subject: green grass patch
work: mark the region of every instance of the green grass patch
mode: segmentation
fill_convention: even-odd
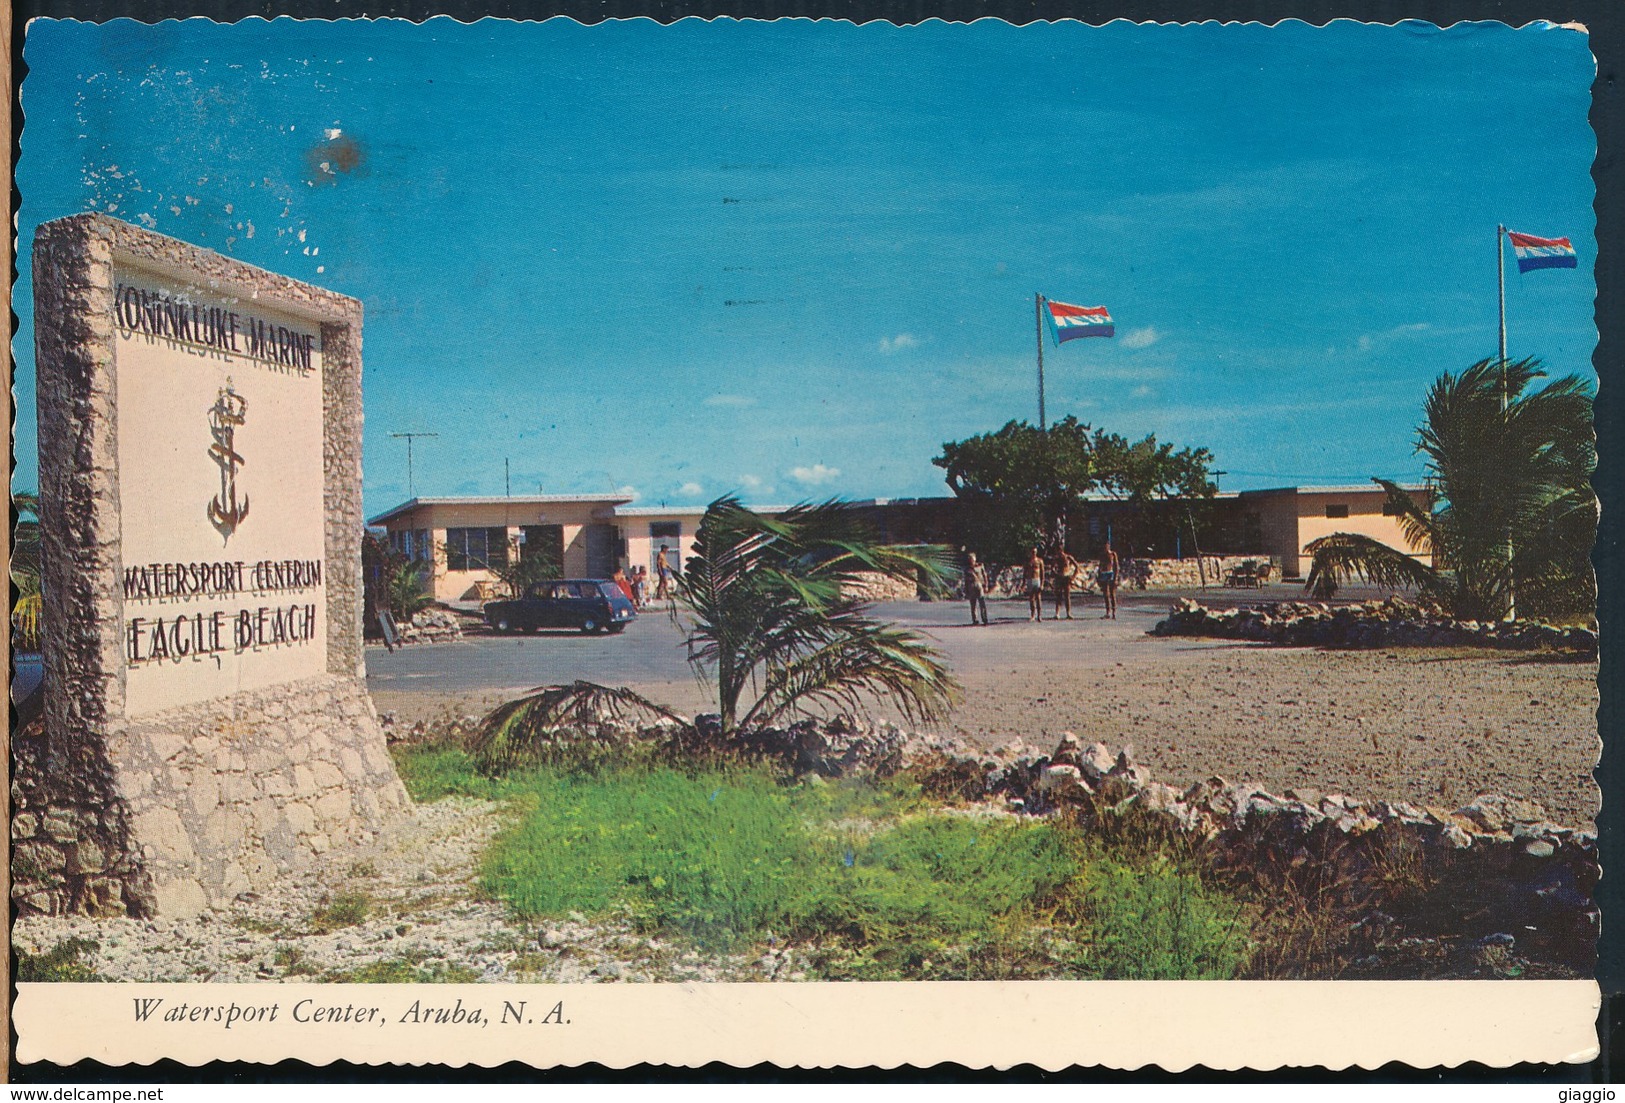
[[[443,745],[404,744],[390,748],[397,770],[411,797],[418,802],[432,802],[454,795],[490,799],[499,795],[498,791],[504,785],[476,773],[473,755],[461,748]]]
[[[486,855],[482,886],[527,917],[559,917],[575,910],[595,918],[628,917],[641,929],[685,936],[710,949],[734,949],[769,937],[808,949],[815,976],[853,979],[990,979],[1058,976],[1117,977],[1214,977],[1234,975],[1246,958],[1247,923],[1238,906],[1201,882],[1194,872],[1149,845],[1108,851],[1073,823],[945,813],[906,781],[786,785],[768,771],[739,768],[690,772],[651,766],[585,774],[538,770],[507,781],[514,818]]]
[[[734,771],[690,775],[658,767],[645,771],[566,776],[545,770],[531,774],[514,798],[520,818],[496,840],[483,869],[483,886],[527,916],[550,916],[574,910],[598,916],[629,910],[645,928],[676,928],[714,945],[748,938],[784,917],[817,862],[834,844],[821,847],[786,791],[764,772]]]
[[[96,941],[73,936],[36,955],[17,950],[16,980],[20,982],[92,982],[104,980],[82,958],[95,953],[101,948]]]
[[[1246,962],[1248,919],[1239,903],[1229,901],[1164,857],[1132,867],[1105,858],[1092,864],[1084,884],[1092,939],[1091,972],[1105,979],[1225,979],[1234,977]]]
[[[372,912],[372,899],[364,892],[350,891],[339,893],[324,901],[312,914],[311,925],[314,933],[327,933],[345,927],[357,925],[365,921]]]

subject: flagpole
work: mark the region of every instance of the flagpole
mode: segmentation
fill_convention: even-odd
[[[1035,293],[1035,330],[1037,349],[1038,411],[1041,432],[1046,429],[1045,397],[1045,388],[1043,358],[1043,350],[1042,297],[1041,293]]]
[[[1503,238],[1505,226],[1497,224],[1497,259],[1499,319],[1499,339],[1498,352],[1499,360],[1503,366],[1501,374],[1502,387],[1503,412],[1505,408],[1505,381],[1504,364],[1506,357],[1506,335],[1504,269],[1504,247]]]
[[[1504,253],[1505,246],[1503,239],[1506,232],[1504,225],[1498,224],[1497,231],[1498,311],[1499,317],[1498,366],[1500,375],[1501,409],[1504,421],[1508,406],[1508,397],[1506,375],[1506,331],[1505,308]],[[1505,619],[1509,621],[1516,620],[1516,601],[1512,570],[1514,554],[1510,524],[1506,534],[1506,557],[1508,573],[1508,605]]]

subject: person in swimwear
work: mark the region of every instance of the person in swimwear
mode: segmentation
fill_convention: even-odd
[[[1073,619],[1071,603],[1073,586],[1081,568],[1079,563],[1063,546],[1060,550],[1055,571],[1055,610],[1054,619],[1061,619],[1061,612],[1064,605],[1066,619]]]
[[[1102,619],[1117,619],[1117,582],[1119,567],[1119,558],[1108,540],[1101,549],[1097,572],[1097,580],[1104,598],[1106,610]]]
[[[1042,620],[1042,603],[1045,567],[1037,547],[1033,547],[1024,566],[1024,588],[1029,602],[1029,620],[1036,622]]]
[[[974,552],[967,552],[966,565],[963,574],[963,591],[971,606],[972,626],[979,624],[985,626],[990,624],[985,594],[987,587],[983,569]]]

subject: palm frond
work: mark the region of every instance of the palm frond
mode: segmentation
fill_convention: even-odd
[[[1426,591],[1436,590],[1439,585],[1439,574],[1434,568],[1401,551],[1371,537],[1352,533],[1335,533],[1311,542],[1304,549],[1313,558],[1305,590],[1323,598],[1330,597],[1343,584],[1353,577],[1360,577],[1378,586]]]
[[[499,775],[520,766],[570,759],[579,761],[583,745],[623,743],[626,732],[634,726],[664,720],[687,724],[689,719],[625,687],[609,687],[580,680],[567,684],[541,687],[515,700],[504,703],[487,715],[468,742],[481,771]]]
[[[1386,491],[1385,510],[1394,514],[1411,548],[1416,551],[1431,551],[1438,541],[1433,514],[1420,506],[1411,494],[1392,481],[1379,478],[1372,479]]]
[[[762,691],[741,727],[779,723],[786,715],[820,705],[836,705],[858,712],[866,698],[885,696],[911,721],[942,720],[960,698],[960,690],[937,650],[915,634],[863,618],[850,617],[820,645],[769,670]]]

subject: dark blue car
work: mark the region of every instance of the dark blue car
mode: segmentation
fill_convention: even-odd
[[[532,631],[545,628],[574,628],[587,633],[604,632],[619,633],[636,615],[634,608],[616,583],[605,580],[558,580],[533,584],[521,598],[486,603],[482,608],[486,622],[495,631],[501,633]]]

